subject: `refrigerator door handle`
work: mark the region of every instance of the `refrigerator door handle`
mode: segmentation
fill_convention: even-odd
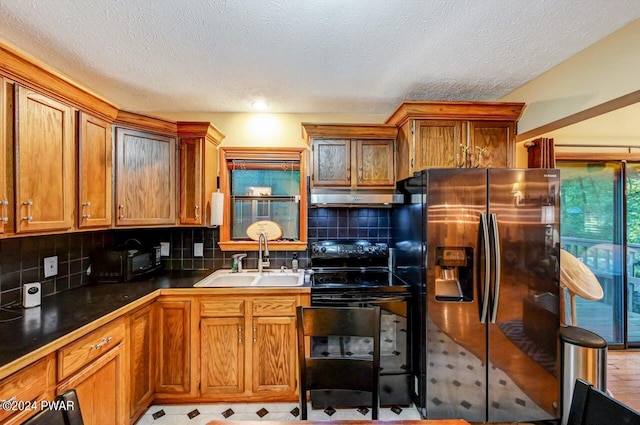
[[[484,279],[481,283],[482,293],[482,306],[480,316],[480,323],[486,323],[489,304],[489,295],[490,265],[491,263],[490,256],[489,232],[486,213],[482,213],[480,217],[480,229],[483,247],[485,255],[485,268]]]
[[[495,323],[497,317],[497,313],[499,302],[501,275],[501,260],[500,243],[498,226],[496,213],[492,213],[490,216],[490,225],[493,235],[493,245],[495,262],[494,279],[494,289],[491,318],[490,317],[491,323]]]

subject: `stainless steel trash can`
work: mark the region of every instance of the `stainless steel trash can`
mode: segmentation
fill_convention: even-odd
[[[560,360],[561,386],[561,399],[562,425],[566,425],[571,404],[575,379],[581,378],[602,390],[606,392],[607,343],[601,336],[582,328],[570,326],[568,327],[561,327],[559,332],[561,356]]]

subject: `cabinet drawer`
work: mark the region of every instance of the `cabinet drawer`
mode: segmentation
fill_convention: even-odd
[[[58,351],[58,368],[57,373],[58,381],[63,380],[86,365],[94,359],[101,356],[106,353],[113,347],[120,343],[124,339],[125,331],[124,319],[120,318],[90,333],[67,345]]]
[[[252,311],[252,316],[295,316],[296,314],[297,298],[293,297],[288,298],[284,297],[285,298],[259,298],[253,300]]]
[[[200,302],[200,317],[239,317],[244,316],[245,308],[244,306],[245,302],[243,299],[227,298],[222,299],[206,298]]]
[[[13,400],[17,402],[31,402],[45,398],[43,396],[47,390],[47,368],[48,370],[47,357],[36,362],[0,381],[0,400]],[[20,412],[16,404],[16,409],[0,409],[0,423],[4,423],[11,416]],[[29,405],[27,408],[33,406]]]

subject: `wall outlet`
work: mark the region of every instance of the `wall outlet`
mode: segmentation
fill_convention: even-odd
[[[48,257],[44,258],[44,277],[46,278],[54,276],[58,274],[58,257],[56,256],[51,256],[53,257]]]
[[[203,243],[194,243],[194,257],[203,257]]]
[[[161,250],[161,256],[170,256],[170,242],[160,242]]]

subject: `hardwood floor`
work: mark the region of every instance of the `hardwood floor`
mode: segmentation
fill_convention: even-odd
[[[613,395],[617,399],[628,405],[634,409],[640,411],[640,397],[637,396],[640,392],[640,350],[609,350],[607,354],[607,388]]]

